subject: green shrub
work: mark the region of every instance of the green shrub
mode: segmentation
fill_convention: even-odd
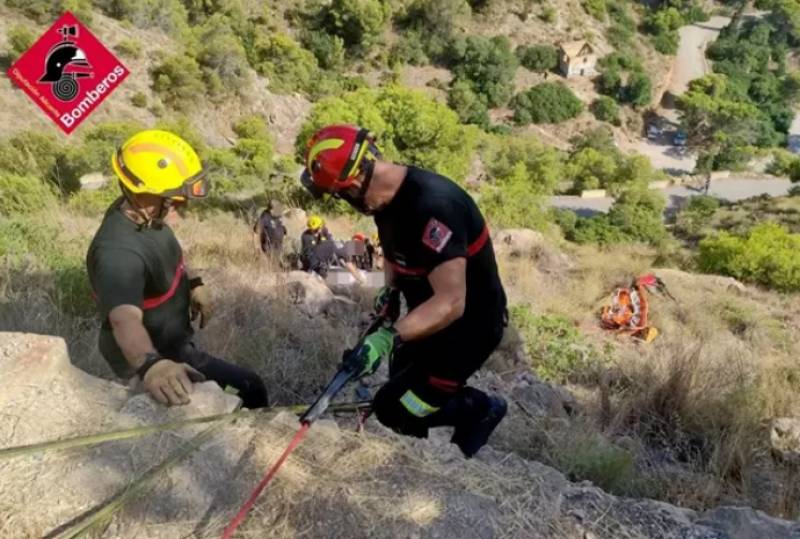
[[[21,176],[30,175],[59,185],[59,179],[55,173],[55,167],[58,156],[63,152],[63,146],[55,136],[31,131],[22,131],[5,140],[0,141],[0,170]],[[69,190],[70,186],[62,186],[65,190]]]
[[[405,64],[416,65],[424,65],[428,63],[428,59],[423,39],[417,31],[410,30],[403,33],[398,42],[393,45],[390,51],[388,62],[390,66],[397,66]]]
[[[457,113],[461,122],[467,124],[474,124],[484,128],[488,127],[489,122],[488,109],[485,102],[482,97],[474,92],[470,84],[464,81],[456,81],[449,90],[448,95],[448,106]]]
[[[620,71],[616,68],[609,68],[601,73],[601,74],[597,81],[597,85],[599,93],[617,99],[619,98],[623,83]]]
[[[518,58],[521,65],[529,70],[537,72],[544,72],[554,70],[559,65],[558,50],[550,45],[535,45],[531,46],[518,46],[515,53]]]
[[[187,12],[181,0],[106,0],[98,3],[105,13],[117,19],[128,21],[136,27],[146,29],[159,29],[174,36],[179,36],[187,27]]]
[[[608,187],[616,180],[620,156],[613,153],[599,151],[593,148],[586,148],[573,153],[567,163],[566,177],[570,179],[576,192],[604,188]]]
[[[557,12],[555,8],[550,5],[547,5],[543,7],[541,12],[539,16],[542,21],[548,23],[552,23],[556,22],[557,18]]]
[[[457,35],[458,27],[470,18],[470,8],[465,0],[412,0],[404,12],[399,13],[396,20],[397,25],[404,36],[410,34],[416,35],[423,47],[426,56],[435,61],[442,62],[446,60],[446,56],[451,43]]]
[[[41,179],[30,175],[24,176],[8,173],[0,172],[0,214],[8,216],[16,214],[29,215],[44,209],[55,207],[57,198],[52,186]]]
[[[561,83],[542,83],[515,96],[510,105],[514,112],[514,119],[517,124],[540,123],[558,123],[578,116],[583,110],[583,103],[573,94],[571,90]]]
[[[378,136],[378,144],[388,159],[400,159],[408,163],[431,169],[457,180],[462,180],[469,170],[477,136],[475,129],[459,123],[456,113],[421,92],[395,86],[378,89],[362,89],[322,100],[315,105],[301,129],[295,144],[297,160],[302,161],[308,138],[320,127],[335,123],[347,123],[361,125],[369,129]]]
[[[350,49],[357,49],[361,51],[368,51],[382,33],[389,18],[389,5],[383,3],[379,0],[333,0],[327,5],[323,6],[319,15],[321,22],[321,29],[332,35],[341,38],[345,46]]]
[[[302,42],[305,47],[313,53],[316,58],[319,65],[322,69],[337,70],[341,70],[345,64],[345,46],[344,41],[341,37],[318,31],[309,31],[304,34]]]
[[[654,245],[659,244],[668,236],[663,221],[663,213],[665,206],[665,201],[662,193],[636,186],[625,191],[616,201],[609,212],[608,216],[610,224],[620,230],[631,242],[646,243]]]
[[[623,91],[623,100],[637,108],[645,107],[650,104],[652,97],[652,83],[647,74],[643,71],[636,71],[630,75],[628,82]]]
[[[272,90],[279,93],[289,93],[297,91],[310,92],[320,76],[320,70],[314,54],[303,48],[287,34],[264,32],[257,37],[254,45],[252,54],[253,64],[257,71],[268,78]]]
[[[515,137],[502,135],[484,139],[481,158],[486,165],[488,177],[493,181],[502,182],[523,176],[529,189],[540,195],[551,195],[559,182],[563,180],[564,171],[562,154],[555,149],[543,144],[533,137]]]
[[[8,40],[11,47],[12,59],[16,59],[23,53],[30,48],[36,39],[36,37],[28,27],[19,25],[13,25],[8,31]]]
[[[92,127],[84,133],[80,144],[68,147],[57,159],[57,168],[61,181],[70,186],[69,193],[80,189],[80,179],[84,174],[96,172],[105,172],[109,170],[111,156],[124,141],[141,129],[140,124],[133,122],[109,122]]]
[[[607,215],[600,214],[589,218],[579,217],[574,224],[562,229],[567,239],[580,243],[588,243],[602,245],[609,245],[627,243],[648,243],[656,246],[666,239],[667,233],[663,223],[663,211],[665,203],[661,194],[638,187],[633,187],[623,193],[614,204]]]
[[[131,96],[131,102],[135,107],[142,108],[146,108],[148,103],[147,96],[142,92],[139,91]]]
[[[700,234],[702,230],[710,224],[715,213],[720,205],[719,200],[713,197],[707,196],[698,196],[690,198],[689,203],[676,215],[675,231],[679,234],[690,237],[694,237]]]
[[[607,13],[607,9],[606,0],[582,0],[582,5],[585,11],[598,21],[605,21]]]
[[[251,174],[261,177],[267,176],[272,169],[273,153],[273,144],[266,123],[262,117],[253,115],[239,120],[233,128],[239,139],[232,150],[242,161],[242,167],[241,172],[245,174]]]
[[[673,7],[669,7],[651,13],[645,17],[644,24],[645,30],[654,35],[653,42],[656,49],[661,53],[673,55],[677,52],[678,44],[678,29],[686,23],[685,19],[679,10]]]
[[[69,197],[68,202],[68,209],[72,212],[91,217],[97,217],[102,215],[105,211],[121,194],[116,177],[112,177],[107,185],[99,189],[89,190],[81,190]]]
[[[504,36],[498,36],[490,38],[479,36],[470,36],[465,39],[454,42],[451,52],[451,64],[455,78],[469,82],[476,94],[483,95],[489,107],[501,106],[507,103],[514,91],[514,79],[518,63],[517,59],[511,49],[508,39]]]
[[[546,230],[549,225],[549,219],[545,204],[547,196],[551,195],[562,176],[562,155],[554,149],[542,144],[537,139],[526,137],[497,136],[486,139],[481,156],[482,160],[486,164],[487,180],[481,183],[480,196],[480,206],[494,226]]]
[[[636,471],[634,458],[632,454],[624,449],[614,445],[601,435],[595,433],[577,437],[571,437],[565,444],[560,444],[553,457],[555,466],[566,475],[572,481],[590,481],[599,488],[617,495],[631,495],[631,488],[635,488],[635,479]]]
[[[249,69],[248,60],[243,45],[231,26],[228,18],[221,14],[217,13],[208,18],[196,32],[198,44],[197,53],[197,61],[204,73],[207,86],[212,91],[206,93],[221,95],[240,92],[247,86]]]
[[[153,81],[153,89],[161,98],[165,102],[178,109],[182,109],[197,105],[197,101],[205,95],[206,87],[203,81],[203,73],[197,61],[192,57],[182,54],[176,54],[166,58],[159,64],[151,69],[151,77]]]
[[[723,232],[716,236],[707,238],[700,242],[698,257],[698,265],[701,271],[726,275],[745,281],[786,292],[795,292],[800,290],[800,259],[797,255],[800,244],[800,235],[790,233],[780,225],[768,222],[757,225],[747,235],[737,236]]]
[[[616,125],[620,125],[619,116],[620,108],[614,99],[606,96],[602,96],[595,100],[590,107],[591,111],[598,120],[607,122]]]
[[[537,374],[542,379],[556,383],[579,382],[592,378],[605,361],[603,357],[593,346],[586,342],[575,324],[567,318],[559,315],[535,315],[527,305],[514,305],[509,310],[510,318],[513,325],[519,331]]]
[[[50,24],[66,10],[72,11],[83,23],[88,24],[92,21],[91,13],[92,7],[90,0],[5,0],[5,5],[10,8],[16,9],[41,24]]]
[[[142,46],[140,41],[131,38],[127,38],[120,41],[114,48],[116,51],[125,56],[136,59],[140,58],[142,54]]]

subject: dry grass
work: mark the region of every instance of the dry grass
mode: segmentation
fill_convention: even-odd
[[[606,475],[615,481],[621,473],[602,469],[625,468],[599,449],[606,443],[623,449],[635,457],[636,475],[609,488],[617,492],[638,495],[643,492],[679,505],[702,508],[729,501],[752,505],[776,515],[795,518],[800,510],[800,499],[791,487],[791,472],[770,459],[766,423],[772,417],[800,415],[800,369],[796,362],[798,300],[749,288],[743,293],[727,286],[726,279],[688,274],[671,270],[657,270],[678,302],[651,295],[651,321],[662,333],[652,345],[636,344],[628,338],[611,336],[598,328],[597,311],[616,286],[628,284],[634,276],[650,271],[655,254],[647,249],[626,247],[607,250],[585,247],[570,252],[574,269],[556,273],[544,271],[531,261],[514,259],[502,262],[513,301],[529,303],[537,312],[566,316],[580,328],[584,337],[598,349],[611,346],[613,359],[604,372],[570,388],[581,404],[579,416],[566,426],[561,421],[541,427],[551,431],[528,442],[534,450],[528,454],[567,471],[588,466],[588,477],[601,482]],[[586,452],[586,439],[598,452]]]

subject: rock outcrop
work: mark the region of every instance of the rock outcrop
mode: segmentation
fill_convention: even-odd
[[[362,435],[352,432],[346,418],[342,428],[326,418],[317,423],[262,496],[240,533],[245,537],[387,537],[487,538],[502,537],[751,539],[756,538],[787,539],[800,537],[800,524],[774,519],[747,508],[725,507],[701,513],[658,502],[614,497],[587,483],[573,484],[555,469],[486,447],[474,460],[464,460],[442,432],[425,441],[398,436],[371,419]],[[5,447],[231,411],[238,401],[210,382],[197,386],[189,406],[167,409],[121,385],[87,375],[70,364],[64,342],[60,338],[0,332],[0,373],[7,382],[0,394],[0,446]],[[129,500],[96,534],[101,537],[132,538],[217,537],[266,469],[282,451],[298,426],[295,416],[261,410],[216,428],[210,439],[184,459],[160,473],[144,493]],[[133,439],[68,450],[43,452],[0,459],[0,536],[6,538],[55,537],[73,523],[97,509],[208,426],[199,425]],[[528,403],[541,402],[543,409],[564,402],[554,391],[525,397]]]

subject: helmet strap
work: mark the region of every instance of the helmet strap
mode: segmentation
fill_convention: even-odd
[[[148,228],[159,229],[165,224],[163,220],[169,210],[170,204],[169,199],[161,199],[158,215],[154,218],[138,204],[134,195],[120,181],[119,183],[122,193],[129,206],[140,218],[139,230]]]

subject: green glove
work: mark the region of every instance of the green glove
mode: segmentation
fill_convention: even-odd
[[[392,326],[388,328],[384,327],[366,336],[360,346],[350,354],[345,360],[345,367],[353,370],[358,378],[374,373],[379,366],[382,360],[390,358],[394,350],[397,333]]]
[[[392,323],[398,320],[400,313],[400,299],[399,290],[391,286],[384,286],[379,291],[374,300],[374,310],[376,315],[383,316]]]

